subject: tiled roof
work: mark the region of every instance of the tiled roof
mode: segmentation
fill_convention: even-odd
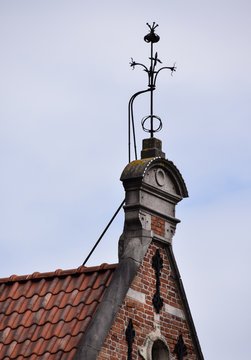
[[[104,264],[98,267],[81,267],[70,270],[59,270],[49,273],[35,273],[31,275],[23,276],[13,275],[9,278],[0,279],[0,360],[10,359],[52,360],[72,360],[76,352],[78,345],[104,294],[105,290],[108,286],[114,273],[117,264],[110,265]]]

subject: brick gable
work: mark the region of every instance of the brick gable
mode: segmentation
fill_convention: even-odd
[[[167,245],[156,241],[152,241],[140,267],[129,289],[120,309],[101,349],[97,358],[99,360],[127,360],[127,353],[128,349],[125,334],[126,329],[130,319],[132,319],[135,332],[135,336],[133,346],[132,359],[142,359],[139,353],[139,349],[143,346],[147,340],[148,335],[158,328],[161,334],[165,339],[173,359],[177,356],[173,354],[174,348],[180,334],[182,334],[184,342],[187,347],[187,357],[184,359],[194,360],[199,359],[196,354],[188,322],[186,311],[182,302],[179,289],[175,280],[176,274],[174,273],[167,254]],[[158,315],[152,303],[152,299],[156,290],[156,278],[155,271],[152,266],[152,258],[155,254],[158,248],[163,262],[163,267],[160,278],[160,294],[163,299],[163,306]],[[154,218],[153,223],[155,227],[157,221],[162,228],[162,223],[161,219]]]

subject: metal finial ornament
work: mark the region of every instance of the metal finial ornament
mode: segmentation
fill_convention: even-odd
[[[134,121],[133,112],[133,103],[136,97],[141,94],[146,92],[150,92],[150,115],[145,116],[142,120],[141,123],[143,130],[150,133],[150,137],[153,137],[155,132],[161,131],[162,127],[162,123],[161,118],[153,114],[153,92],[156,88],[156,82],[158,75],[161,70],[166,69],[170,70],[172,75],[172,73],[177,70],[174,64],[172,67],[162,67],[158,70],[156,69],[157,65],[162,64],[162,62],[158,57],[158,53],[153,51],[153,44],[158,42],[160,39],[159,35],[155,33],[155,29],[159,26],[154,21],[152,25],[147,24],[150,31],[144,38],[144,42],[150,43],[151,47],[149,61],[150,59],[150,64],[149,68],[145,65],[141,63],[136,62],[131,58],[130,65],[134,70],[135,66],[141,66],[148,76],[148,87],[146,90],[140,91],[134,94],[129,101],[128,108],[128,118],[129,146],[129,163],[130,161],[130,127],[132,123],[133,136],[134,140],[135,159],[137,160],[137,156],[136,141]],[[154,127],[154,119],[158,121],[158,126]],[[146,125],[147,120],[150,120],[150,125],[148,128]]]
[[[160,255],[159,250],[160,249],[156,249],[156,253],[152,258],[152,267],[154,268],[156,277],[156,291],[152,300],[152,302],[155,308],[158,314],[163,306],[163,300],[160,295],[160,281],[161,271],[163,267],[163,260]]]
[[[147,23],[148,28],[149,26],[150,32],[150,33],[145,36],[144,39],[147,43],[151,42],[154,43],[158,42],[160,39],[159,34],[158,36],[155,32],[155,30],[158,26],[158,24],[156,24],[156,26],[154,21],[152,26],[151,26]]]
[[[129,322],[127,327],[126,330],[125,335],[126,333],[126,339],[128,347],[128,355],[127,360],[132,360],[132,347],[134,340],[135,335],[135,331],[133,325],[132,319],[129,319]]]
[[[177,359],[179,360],[183,360],[183,359],[187,354],[187,347],[184,342],[182,335],[183,334],[179,335],[178,341],[175,346],[174,353],[175,354],[177,355]]]

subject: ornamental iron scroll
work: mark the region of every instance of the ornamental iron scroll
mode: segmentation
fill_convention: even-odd
[[[174,353],[175,354],[177,355],[177,359],[179,360],[183,360],[183,359],[187,354],[187,347],[184,342],[183,339],[182,334],[178,336],[180,337],[179,338],[175,346]]]
[[[160,255],[159,250],[160,249],[156,249],[156,253],[152,258],[152,267],[154,268],[156,277],[156,291],[153,297],[152,302],[155,308],[158,314],[163,306],[163,300],[160,295],[160,279],[161,271],[163,267],[163,260]]]
[[[163,70],[169,70],[173,74],[176,70],[175,64],[172,66],[163,66],[158,69],[158,66],[162,64],[162,62],[159,58],[157,52],[154,52],[154,44],[160,40],[159,36],[155,31],[158,26],[154,21],[151,26],[148,22],[147,25],[149,32],[144,38],[145,42],[150,44],[150,55],[149,57],[150,63],[149,67],[140,62],[135,61],[131,58],[130,66],[134,69],[136,67],[141,67],[143,71],[147,74],[148,82],[148,87],[145,89],[137,92],[130,98],[128,106],[128,143],[129,163],[131,160],[131,128],[132,126],[133,140],[134,144],[135,160],[137,160],[137,154],[136,139],[134,119],[133,110],[133,104],[136,97],[147,92],[150,93],[150,113],[141,120],[142,129],[150,134],[150,137],[154,137],[154,134],[162,129],[162,122],[160,117],[154,114],[153,105],[153,93],[156,88],[156,83],[159,73]]]
[[[130,360],[132,360],[132,347],[134,340],[135,335],[135,331],[133,325],[132,319],[130,319],[127,327],[125,332],[126,336],[126,339],[128,347],[128,355],[127,359]]]

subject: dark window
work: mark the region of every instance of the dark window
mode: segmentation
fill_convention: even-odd
[[[169,360],[169,352],[167,346],[160,340],[156,340],[158,341],[155,341],[152,347],[152,360]]]

